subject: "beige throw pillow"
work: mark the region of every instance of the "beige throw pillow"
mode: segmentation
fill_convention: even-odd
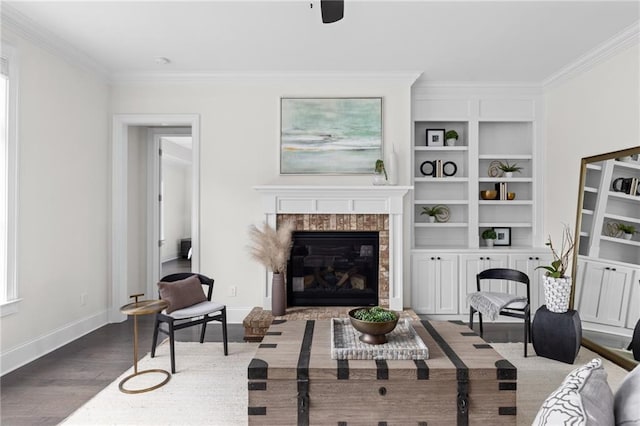
[[[158,285],[161,299],[167,301],[169,305],[166,310],[167,314],[177,310],[188,307],[207,300],[200,281],[197,275],[192,275],[191,277],[173,282],[159,282]]]

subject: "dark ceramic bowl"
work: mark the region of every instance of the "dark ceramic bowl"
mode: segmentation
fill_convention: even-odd
[[[356,330],[362,333],[360,340],[365,343],[377,345],[378,344],[382,344],[387,342],[386,334],[394,330],[397,324],[399,317],[398,313],[394,312],[396,315],[396,319],[392,321],[382,322],[372,322],[359,320],[353,317],[353,314],[360,309],[364,309],[361,307],[350,310],[348,314],[352,325]]]

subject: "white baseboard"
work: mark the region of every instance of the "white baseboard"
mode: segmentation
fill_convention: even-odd
[[[254,307],[235,307],[233,308],[227,307],[227,323],[232,324],[242,324],[244,319],[251,311]]]
[[[106,310],[97,314],[63,326],[45,335],[39,337],[33,340],[3,352],[0,355],[0,377],[34,360],[79,338],[107,324],[109,319]]]

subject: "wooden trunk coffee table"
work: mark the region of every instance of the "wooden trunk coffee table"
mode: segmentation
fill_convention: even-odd
[[[248,368],[248,421],[250,425],[369,425],[373,424],[398,425],[462,425],[473,424],[516,425],[516,404],[517,372],[515,367],[495,351],[492,347],[462,324],[442,321],[413,321],[412,326],[429,349],[429,358],[425,360],[337,360],[331,358],[331,320],[302,320],[298,321],[274,321],[258,349]]]

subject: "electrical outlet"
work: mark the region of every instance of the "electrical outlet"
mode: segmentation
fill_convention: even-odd
[[[229,296],[231,297],[235,297],[237,294],[237,287],[235,286],[233,286],[229,288]]]
[[[80,304],[81,306],[85,306],[87,301],[87,297],[88,297],[87,293],[82,293],[81,296],[80,300]]]

